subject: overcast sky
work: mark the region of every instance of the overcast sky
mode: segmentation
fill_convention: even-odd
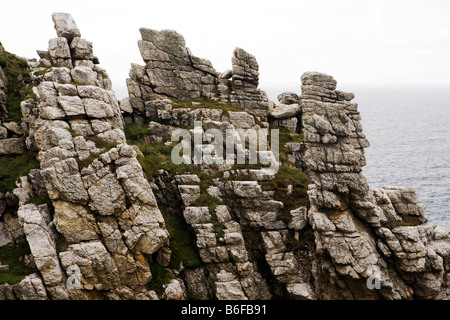
[[[94,54],[100,58],[101,65],[108,71],[119,99],[126,94],[125,81],[132,62],[144,64],[138,50],[137,41],[140,37],[138,28],[173,29],[182,34],[194,55],[211,60],[216,70],[221,72],[231,68],[231,55],[235,47],[241,47],[256,56],[260,66],[260,87],[268,91],[274,87],[300,91],[300,75],[306,71],[319,71],[334,75],[340,89],[351,91],[356,87],[372,86],[411,87],[450,86],[450,0],[373,0],[369,1],[353,0],[296,0],[246,1],[242,0],[206,1],[187,0],[107,1],[77,0],[72,1],[36,0],[30,1],[3,1],[0,11],[0,40],[8,51],[30,58],[37,57],[36,49],[47,49],[49,39],[56,37],[51,16],[52,12],[68,12],[72,14],[84,38],[94,43]]]

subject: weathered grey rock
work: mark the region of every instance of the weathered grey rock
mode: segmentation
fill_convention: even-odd
[[[306,72],[301,76],[301,81],[303,86],[312,85],[322,87],[331,90],[335,90],[337,85],[337,81],[333,79],[333,77],[324,73],[316,72]]]
[[[163,51],[171,55],[178,57],[186,57],[187,53],[185,48],[186,44],[183,36],[172,30],[166,30],[158,31],[150,29],[144,28],[139,29],[143,41],[147,41],[155,45],[158,49]]]
[[[2,126],[0,126],[0,139],[4,139],[8,137],[7,136],[8,133],[6,128]]]
[[[82,289],[89,290],[111,290],[117,287],[120,281],[119,274],[114,261],[101,242],[97,241],[92,242],[85,242],[78,244],[69,245],[68,251],[60,252],[59,255],[62,265],[67,272],[68,268],[75,268],[80,270],[80,284]]]
[[[278,126],[280,127],[284,127],[291,131],[296,132],[298,127],[298,121],[297,117],[290,117],[292,118],[279,119],[277,122]]]
[[[178,187],[182,201],[185,206],[189,206],[194,204],[196,200],[200,197],[200,186],[198,185],[179,185]]]
[[[125,204],[125,194],[121,186],[113,173],[109,173],[94,183],[88,188],[88,192],[90,199],[89,205],[92,210],[101,215],[112,215],[116,213],[124,211],[126,207]]]
[[[19,283],[12,286],[14,293],[18,300],[46,300],[48,299],[44,284],[41,278],[35,273],[27,276]]]
[[[170,300],[184,300],[185,298],[185,293],[179,280],[173,279],[166,287],[163,295],[163,299]]]
[[[288,225],[289,228],[292,229],[297,230],[297,231],[302,229],[306,227],[308,223],[307,214],[307,208],[305,207],[300,207],[290,211],[290,212],[292,218]]]
[[[74,85],[70,84],[66,84],[54,83],[55,88],[60,96],[77,96],[78,94],[77,89]]]
[[[292,92],[285,92],[277,96],[277,98],[281,105],[282,104],[287,105],[294,104],[298,104],[299,102],[299,96],[296,94]]]
[[[5,283],[0,285],[0,300],[16,300],[12,287],[10,284]]]
[[[22,138],[7,138],[9,139],[4,139],[0,140],[0,154],[6,155],[23,154],[25,151],[25,146],[24,142]]]
[[[83,206],[62,201],[53,201],[54,211],[54,223],[57,229],[64,237],[67,241],[74,242],[88,241],[98,239],[99,229],[98,229],[94,215],[85,208]]]
[[[200,183],[200,180],[198,176],[194,174],[187,174],[183,175],[177,175],[175,176],[177,183]]]
[[[121,111],[129,113],[132,113],[133,111],[132,104],[131,106],[130,98],[127,97],[119,101]]]
[[[4,272],[9,271],[10,268],[9,265],[3,265],[0,261],[0,272]]]
[[[276,119],[282,119],[291,118],[296,116],[300,114],[301,110],[301,105],[297,104],[292,104],[288,105],[280,104],[275,107],[271,113],[271,116]]]
[[[63,279],[63,274],[60,266],[55,247],[55,241],[52,233],[44,217],[38,207],[33,204],[28,204],[20,207],[18,213],[19,218],[23,227],[24,232],[36,265],[42,275],[46,285],[58,285]]]
[[[77,37],[75,37],[70,44],[70,48],[72,53],[72,57],[73,59],[86,60],[92,60],[94,56],[93,57],[92,43],[87,41],[87,40]]]
[[[260,196],[262,193],[261,186],[255,181],[234,181],[232,182],[233,186],[233,190],[236,195],[242,197],[250,198],[254,198]]]
[[[3,122],[2,125],[4,127],[10,131],[14,134],[19,135],[23,135],[24,131],[20,123],[14,122]]]
[[[87,98],[82,99],[82,100],[86,113],[87,116],[100,119],[103,118],[110,118],[114,116],[114,112],[110,104],[104,102],[99,100],[88,98]]]
[[[199,300],[208,300],[212,298],[208,291],[206,276],[205,276],[203,268],[198,268],[194,269],[187,269],[184,271],[185,281],[186,286],[189,293],[194,299]]]
[[[82,36],[74,20],[71,15],[67,13],[58,12],[52,14],[52,17],[54,24],[55,29],[59,37],[64,37],[70,42],[73,38]]]
[[[164,267],[165,267],[169,266],[171,258],[172,252],[172,251],[170,248],[166,247],[162,247],[159,251],[158,249],[157,260],[158,264],[159,264]]]
[[[72,78],[71,76],[70,69],[65,67],[61,67],[57,68],[53,68],[52,71],[52,77],[54,82],[61,83],[68,83],[72,82]],[[40,84],[38,88],[41,87],[42,84],[45,84],[43,83]],[[54,92],[49,92],[49,94],[52,94]]]
[[[341,91],[336,90],[337,99],[340,101],[350,101],[354,99],[355,95],[352,93],[348,93]]]
[[[315,296],[314,292],[309,283],[295,283],[291,284],[287,284],[287,290],[288,292],[293,298],[303,300],[312,300],[316,297]]]
[[[77,96],[60,96],[62,97],[58,97],[58,102],[61,106],[67,116],[72,116],[81,115],[85,113],[84,107],[81,99]]]
[[[207,222],[211,222],[211,215],[209,212],[208,207],[188,207],[184,210],[183,214],[185,219],[188,224],[197,224]]]
[[[73,81],[74,82],[81,85],[89,85],[94,86],[98,84],[96,72],[91,69],[91,68],[83,66],[77,66],[71,70],[71,74]]]
[[[225,71],[219,75],[219,78],[222,79],[230,79],[232,77],[233,73],[233,71],[229,69]]]
[[[218,300],[248,300],[244,293],[242,289],[241,284],[235,279],[234,275],[222,269],[218,275],[217,273],[218,282],[216,282],[216,296]]]
[[[11,247],[14,243],[14,239],[4,223],[5,222],[0,222],[0,248],[7,247]]]
[[[76,203],[86,203],[88,199],[88,194],[83,185],[83,182],[78,171],[78,166],[74,158],[70,158],[66,160],[55,162],[41,171],[45,180],[48,193],[52,200],[56,200],[58,199]]]
[[[228,114],[230,123],[234,125],[235,128],[249,129],[255,126],[255,121],[254,117],[246,112],[233,112],[229,111]]]
[[[62,37],[51,39],[50,38],[49,43],[48,52],[52,59],[71,59],[70,48],[67,39]]]

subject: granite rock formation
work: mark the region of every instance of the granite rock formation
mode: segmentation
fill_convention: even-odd
[[[149,112],[149,102],[156,93],[182,100],[194,100],[202,97],[221,101],[245,110],[250,111],[261,117],[266,117],[268,101],[266,93],[257,88],[259,81],[259,67],[255,57],[242,49],[236,48],[233,53],[232,62],[232,69],[220,74],[214,69],[210,61],[194,56],[186,46],[183,36],[172,30],[157,31],[152,29],[140,28],[142,40],[138,41],[139,50],[146,66],[132,64],[127,84],[130,99],[125,103],[133,108],[121,109],[142,116]]]
[[[34,159],[39,165],[19,176],[13,188],[0,190],[0,275],[13,271],[16,263],[28,271],[12,281],[0,284],[0,299],[10,300],[79,299],[220,299],[450,299],[450,230],[427,223],[424,209],[412,188],[392,186],[372,190],[361,172],[365,162],[364,149],[369,146],[353,94],[339,91],[334,77],[318,72],[306,72],[301,77],[301,94],[286,92],[278,96],[278,104],[268,101],[266,93],[258,89],[258,65],[254,56],[237,47],[233,53],[231,70],[217,72],[208,60],[195,57],[187,47],[182,36],[175,31],[142,29],[138,44],[145,66],[131,65],[130,78],[126,80],[129,96],[119,102],[111,89],[111,81],[93,53],[93,44],[83,38],[70,14],[54,13],[53,19],[58,37],[49,41],[48,50],[38,51],[39,59],[27,59],[27,78],[17,82],[20,87],[28,86],[33,91],[20,103],[21,121],[11,120],[12,108],[7,102],[8,84],[5,68],[0,65],[0,160]],[[250,129],[267,134],[273,128],[279,129],[280,156],[272,149],[255,151],[260,162],[249,164],[253,152],[242,133]],[[178,142],[170,139],[180,129],[186,129],[188,139],[179,145],[214,161],[195,162],[195,153],[184,154],[182,164],[174,164],[169,157]],[[244,154],[245,164],[223,162],[214,144],[226,144],[228,138],[236,142],[233,151]],[[2,261],[4,252],[19,252],[16,260]]]

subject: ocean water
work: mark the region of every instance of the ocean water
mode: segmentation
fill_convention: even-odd
[[[426,205],[426,215],[428,222],[450,228],[450,89],[446,89],[378,88],[361,88],[352,90],[356,96],[353,102],[358,103],[362,119],[363,128],[371,146],[365,150],[367,165],[363,168],[363,172],[371,187],[394,186],[407,186],[415,189],[420,203]],[[299,88],[285,88],[281,90],[277,88],[270,88],[267,92],[270,100],[276,101],[277,94],[286,91],[291,91],[300,94]]]
[[[364,131],[371,145],[366,151],[367,165],[363,168],[363,172],[372,188],[388,185],[402,185],[411,187],[416,190],[419,201],[426,206],[426,215],[429,222],[450,228],[450,89],[388,89],[362,89],[354,90],[356,97],[353,102],[358,103]]]

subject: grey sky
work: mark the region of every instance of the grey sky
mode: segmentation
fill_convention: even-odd
[[[297,0],[245,1],[241,0],[211,1],[162,0],[156,1],[92,1],[80,0],[67,2],[50,0],[2,2],[0,14],[0,39],[7,50],[22,56],[37,57],[35,49],[47,49],[49,39],[56,36],[51,18],[51,12],[61,11],[71,13],[80,28],[83,37],[94,43],[94,51],[112,78],[114,88],[120,99],[126,94],[125,81],[132,62],[143,64],[137,45],[139,27],[147,27],[155,29],[173,29],[182,34],[194,55],[209,59],[218,72],[231,68],[231,54],[235,47],[241,47],[255,55],[260,65],[260,87],[266,91],[273,87],[300,91],[300,75],[306,71],[321,71],[334,76],[340,89],[352,91],[352,88],[364,86],[423,87],[437,86],[450,87],[450,1],[446,0],[373,0],[369,1],[353,0]]]

